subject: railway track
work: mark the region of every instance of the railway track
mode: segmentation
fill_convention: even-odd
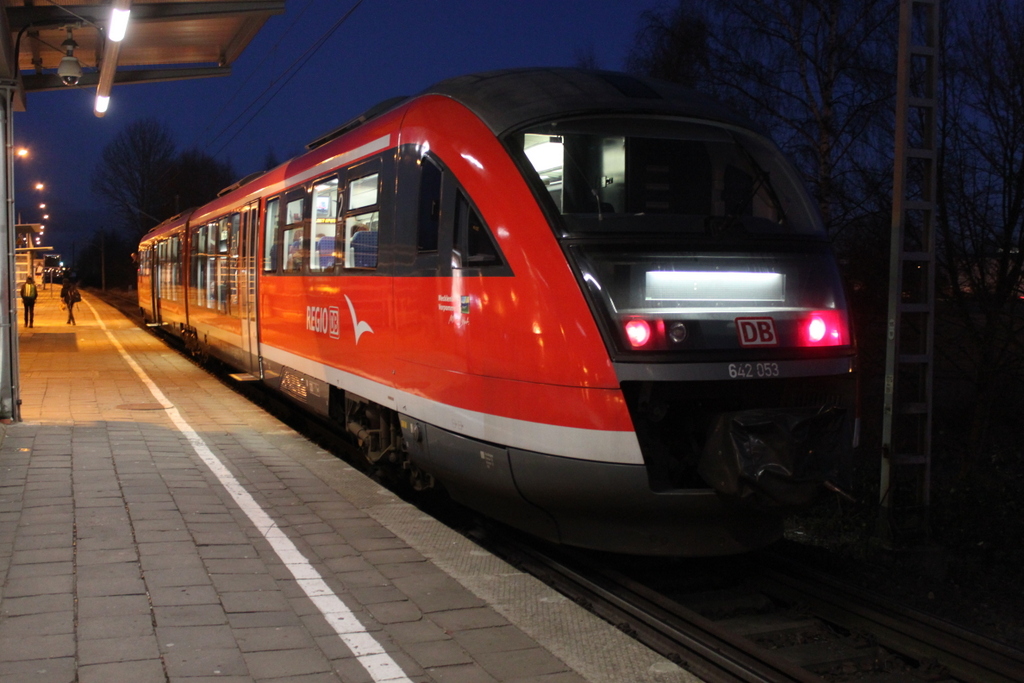
[[[738,576],[721,582],[721,575],[709,579],[714,588],[702,587],[689,576],[682,581],[692,585],[670,596],[651,587],[614,559],[519,541],[506,541],[500,532],[493,543],[489,538],[483,542],[512,562],[535,575],[704,680],[718,682],[786,682],[857,681],[861,683],[1007,683],[1024,681],[1024,653],[956,626],[768,554],[759,554],[746,560],[757,569],[736,572]],[[687,565],[665,564],[677,570]]]

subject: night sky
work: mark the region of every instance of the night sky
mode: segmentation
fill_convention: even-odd
[[[577,65],[582,55],[592,55],[600,68],[622,71],[643,11],[657,5],[655,0],[365,0],[296,74],[288,70],[355,5],[355,0],[288,0],[285,14],[271,17],[234,66],[231,77],[114,87],[107,116],[98,119],[92,112],[95,87],[28,94],[27,111],[14,116],[14,144],[31,148],[31,157],[15,160],[16,212],[22,222],[42,222],[38,204],[45,201],[49,215],[44,244],[50,244],[68,261],[73,249],[79,253],[105,217],[101,200],[91,193],[90,178],[104,148],[129,122],[153,116],[169,125],[179,150],[195,147],[231,163],[238,177],[261,169],[271,153],[281,162],[304,151],[303,145],[389,97],[415,94],[435,82],[456,75],[503,68]],[[278,78],[274,90],[290,77],[273,99],[256,99]],[[32,189],[37,180],[47,185],[42,192]]]

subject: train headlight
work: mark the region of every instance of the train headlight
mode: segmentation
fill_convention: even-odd
[[[650,325],[647,321],[639,319],[634,319],[626,322],[624,327],[627,339],[633,348],[640,348],[646,345],[650,341],[652,334]]]
[[[675,344],[680,344],[684,342],[688,335],[686,325],[682,322],[677,322],[669,324],[667,335],[668,339]]]

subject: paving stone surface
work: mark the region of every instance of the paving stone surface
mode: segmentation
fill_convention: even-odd
[[[0,681],[170,683],[315,682],[374,683],[372,662],[388,660],[402,669],[396,674],[411,682],[620,683],[622,670],[610,673],[558,637],[559,628],[586,648],[593,635],[575,629],[520,625],[516,606],[482,589],[477,576],[523,578],[450,533],[239,396],[87,293],[74,328],[65,326],[56,302],[42,295],[36,307],[36,326],[19,334],[22,422],[0,427]],[[250,518],[166,409],[130,409],[158,402],[113,343],[112,337],[156,385],[213,456],[292,545],[286,552]],[[363,633],[354,642],[338,635],[317,599],[327,593],[336,597],[334,610],[348,610]],[[607,636],[642,668],[661,659],[618,635]],[[637,683],[694,680],[680,675],[630,676]],[[578,610],[567,621],[592,624],[591,618]],[[616,629],[593,623],[603,634]],[[363,652],[371,641],[379,654]],[[313,574],[322,581],[310,589]]]

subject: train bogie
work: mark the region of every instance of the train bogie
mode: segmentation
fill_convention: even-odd
[[[368,462],[408,475],[417,488],[441,485],[458,501],[539,536],[571,545],[634,553],[696,555],[742,552],[778,538],[784,512],[808,501],[848,457],[855,430],[855,355],[837,268],[807,194],[775,148],[748,125],[691,92],[618,74],[539,69],[470,76],[441,83],[415,98],[388,104],[320,140],[310,152],[224,193],[220,199],[157,227],[141,244],[139,292],[146,317],[332,421],[359,445]]]

